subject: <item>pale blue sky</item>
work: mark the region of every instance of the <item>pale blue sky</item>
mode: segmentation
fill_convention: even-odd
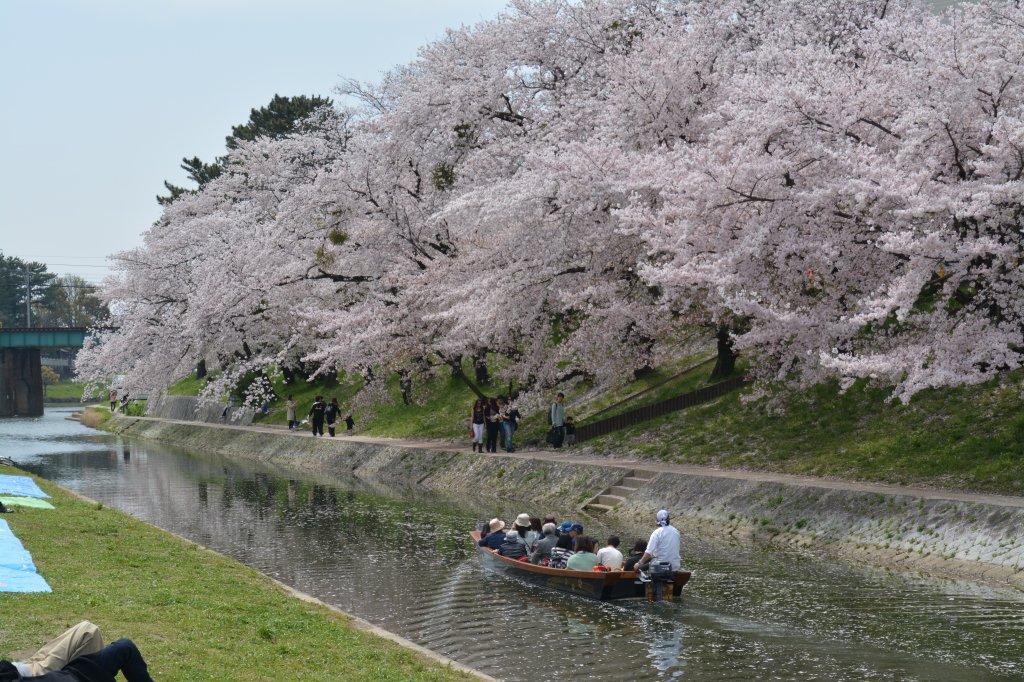
[[[267,103],[274,94],[330,94],[342,76],[374,81],[385,69],[413,58],[419,46],[451,27],[495,16],[505,4],[505,0],[107,0],[0,0],[0,248],[5,253],[50,262],[52,271],[80,273],[95,282],[105,271],[103,256],[138,243],[139,235],[160,213],[154,198],[165,180],[184,181],[178,166],[182,156],[198,155],[207,160],[221,153],[229,127],[246,119],[250,108]]]

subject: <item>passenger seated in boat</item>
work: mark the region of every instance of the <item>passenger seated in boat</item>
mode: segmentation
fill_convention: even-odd
[[[559,533],[561,537],[568,537],[572,543],[567,548],[572,550],[576,550],[575,542],[578,537],[582,536],[584,528],[583,525],[577,522],[569,521],[564,521],[559,527]]]
[[[567,567],[567,562],[573,555],[573,551],[556,545],[551,551],[548,566],[552,568],[558,568],[563,569]],[[567,538],[567,536],[562,536],[566,539],[571,543],[571,539]],[[559,538],[560,543],[563,538]]]
[[[525,539],[527,544],[528,550],[532,551],[535,545],[543,536],[543,527],[541,521],[538,517],[530,517],[530,529],[526,531]]]
[[[634,544],[628,556],[625,560],[623,566],[623,570],[628,571],[632,571],[643,556],[647,547],[647,542],[639,538]]]
[[[518,532],[513,528],[506,533],[504,540],[499,546],[498,551],[500,555],[508,558],[517,559],[524,557],[528,554],[525,542]]]
[[[550,559],[551,553],[559,539],[556,530],[555,524],[550,522],[543,525],[541,538],[536,542],[530,556],[531,563],[538,564],[545,560]]]
[[[517,515],[515,522],[513,523],[512,530],[515,530],[523,540],[524,544],[528,544],[528,533],[531,527],[530,516],[525,513]]]
[[[489,533],[481,538],[478,542],[479,546],[497,550],[505,539],[505,532],[504,534],[505,523],[497,518],[493,518],[489,523]]]
[[[568,560],[566,567],[570,570],[583,571],[592,571],[594,567],[598,564],[598,559],[594,551],[596,547],[596,541],[592,538],[588,536],[581,536],[576,539],[576,551]]]
[[[607,545],[597,552],[598,563],[612,571],[618,571],[622,569],[623,563],[623,554],[619,551],[620,539],[616,536],[610,536],[607,541]]]

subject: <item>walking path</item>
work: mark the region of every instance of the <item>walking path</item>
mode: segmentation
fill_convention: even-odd
[[[748,470],[729,470],[706,466],[619,458],[609,458],[590,456],[564,450],[519,450],[513,453],[483,453],[484,455],[612,467],[628,470],[636,469],[661,473],[671,473],[821,488],[825,489],[893,495],[902,495],[932,500],[944,500],[1019,508],[1024,508],[1024,497],[984,493],[976,493],[938,488],[852,481],[811,476]],[[333,440],[426,450],[470,453],[463,445],[443,441],[413,440],[355,435],[341,435]],[[300,438],[313,437],[311,432],[303,430],[288,431],[285,427],[254,425],[234,425],[148,417],[121,417],[125,419],[133,419],[279,435]]]

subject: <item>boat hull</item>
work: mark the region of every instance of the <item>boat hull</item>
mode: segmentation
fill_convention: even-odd
[[[500,556],[492,549],[476,546],[486,567],[497,572],[516,577],[546,588],[599,600],[651,599],[650,583],[637,584],[635,571],[584,572],[538,566]],[[672,582],[666,585],[663,598],[669,601],[679,596],[683,587],[690,579],[691,571],[679,571]],[[475,546],[481,535],[475,530],[471,535]]]

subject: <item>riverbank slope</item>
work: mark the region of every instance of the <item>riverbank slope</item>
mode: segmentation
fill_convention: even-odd
[[[346,617],[323,606],[298,599],[275,582],[237,562],[176,537],[122,513],[79,498],[57,486],[39,479],[39,483],[52,497],[57,510],[20,509],[3,517],[31,554],[39,570],[54,590],[51,594],[0,594],[3,616],[0,620],[0,658],[29,653],[70,625],[86,618],[101,626],[106,641],[130,636],[144,653],[154,678],[167,681],[256,679],[353,680],[453,680],[473,678],[362,629]],[[15,469],[0,466],[0,473],[22,473]]]
[[[568,452],[471,453],[434,444],[352,438],[322,439],[266,427],[237,427],[115,416],[104,427],[127,436],[152,439],[179,446],[322,475],[358,478],[391,486],[411,486],[456,495],[486,495],[528,503],[532,508],[570,511],[586,519],[582,504],[611,487],[622,499],[603,517],[604,525],[648,526],[657,508],[671,508],[678,527],[699,537],[730,539],[810,549],[853,561],[1024,586],[1024,498],[925,488],[914,488],[757,472],[740,472],[688,465],[604,459]],[[630,475],[629,489],[619,486]]]

